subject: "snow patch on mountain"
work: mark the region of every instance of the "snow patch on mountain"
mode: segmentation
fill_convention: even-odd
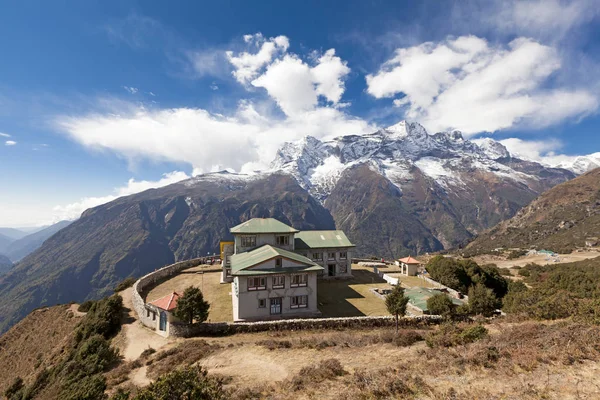
[[[400,189],[414,179],[414,173],[417,169],[437,183],[441,189],[448,191],[468,189],[476,171],[486,174],[492,174],[501,179],[508,179],[521,183],[538,179],[537,176],[518,171],[506,165],[511,159],[511,155],[505,146],[489,138],[472,140],[466,140],[459,131],[441,132],[430,135],[421,124],[403,121],[394,125],[369,134],[341,136],[327,141],[321,141],[313,137],[308,136],[298,141],[284,144],[278,151],[275,159],[271,165],[271,171],[281,171],[293,175],[299,183],[319,200],[324,201],[346,170],[360,164],[366,164],[385,177]]]

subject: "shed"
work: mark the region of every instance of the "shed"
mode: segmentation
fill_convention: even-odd
[[[398,265],[401,269],[401,273],[408,276],[416,276],[419,268],[422,264],[420,261],[410,256],[408,257],[402,258],[396,261],[396,265]]]

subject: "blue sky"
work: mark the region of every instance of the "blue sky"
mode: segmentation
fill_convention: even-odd
[[[592,0],[565,2],[548,0],[519,2],[433,1],[405,2],[391,1],[301,2],[285,5],[280,2],[140,2],[126,1],[1,2],[0,19],[0,226],[31,226],[77,216],[83,209],[125,194],[173,182],[193,174],[226,168],[244,171],[265,167],[283,140],[294,140],[308,134],[321,138],[343,134],[366,132],[407,118],[421,123],[431,132],[458,128],[471,138],[488,136],[517,145],[521,155],[552,164],[573,156],[600,151],[598,103],[600,94],[600,3]]]

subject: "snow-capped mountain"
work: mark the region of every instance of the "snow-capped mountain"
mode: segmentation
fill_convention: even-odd
[[[344,172],[357,165],[365,164],[386,178],[402,191],[404,186],[409,185],[414,179],[415,169],[431,179],[441,188],[446,191],[469,191],[472,178],[479,172],[527,185],[532,184],[536,187],[539,176],[513,160],[509,152],[502,144],[491,139],[483,139],[477,143],[464,139],[461,133],[457,131],[428,134],[422,125],[403,121],[397,124],[370,134],[344,136],[323,142],[309,136],[297,142],[283,144],[271,166],[273,170],[278,170],[292,174],[304,188],[323,202],[331,192]]]
[[[584,173],[600,167],[600,152],[596,152],[588,155],[582,156],[578,156],[571,160],[567,161],[563,161],[553,166],[558,168],[562,168],[567,169],[577,174],[582,174]]]

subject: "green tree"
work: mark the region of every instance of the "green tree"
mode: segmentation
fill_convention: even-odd
[[[177,305],[174,311],[174,315],[183,321],[192,324],[194,320],[198,323],[203,322],[208,318],[209,308],[210,306],[208,302],[204,300],[203,295],[199,288],[192,286],[187,288],[177,302]]]
[[[427,301],[427,307],[429,314],[434,315],[439,315],[445,318],[451,318],[454,314],[455,310],[455,306],[450,298],[446,294],[440,293],[430,297]]]
[[[388,294],[385,300],[386,306],[389,313],[395,316],[396,328],[396,333],[398,333],[398,320],[400,315],[404,316],[406,312],[407,305],[409,298],[404,295],[404,290],[399,284],[394,286],[392,292]]]
[[[488,288],[482,284],[478,283],[470,288],[468,293],[469,299],[469,308],[471,313],[476,314],[481,314],[484,316],[491,316],[496,309],[500,306],[499,302],[494,293],[493,290]]]

